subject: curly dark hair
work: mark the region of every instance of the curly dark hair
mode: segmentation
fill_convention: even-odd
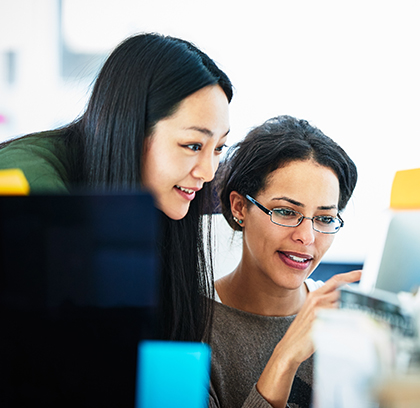
[[[290,116],[284,115],[269,119],[261,125],[252,129],[244,139],[231,147],[222,163],[218,172],[216,184],[220,198],[223,215],[234,230],[241,230],[240,226],[233,220],[230,205],[230,192],[235,191],[244,196],[248,194],[254,197],[265,188],[270,174],[277,169],[284,166],[293,161],[301,161],[312,159],[319,164],[329,168],[336,174],[339,181],[340,193],[338,208],[340,212],[345,208],[354,190],[357,180],[357,170],[355,164],[341,147],[317,128],[311,125],[305,120],[297,119]]]

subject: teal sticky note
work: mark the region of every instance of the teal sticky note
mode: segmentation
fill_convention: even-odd
[[[208,406],[208,395],[210,376],[210,367],[211,351],[209,346],[203,343],[164,341],[144,341],[139,343],[138,352],[136,395],[136,403],[135,408],[204,408]]]

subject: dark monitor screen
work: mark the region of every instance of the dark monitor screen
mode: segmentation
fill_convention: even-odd
[[[43,195],[22,197],[0,196],[0,398],[3,407],[28,406],[59,407],[134,407],[137,344],[141,340],[155,338],[158,289],[156,242],[158,231],[158,215],[151,197],[146,194],[82,194],[78,195]]]

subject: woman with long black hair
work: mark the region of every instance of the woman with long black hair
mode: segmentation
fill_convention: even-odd
[[[155,197],[156,206],[162,211],[161,258],[163,270],[162,276],[161,307],[164,316],[161,335],[163,339],[200,341],[204,338],[211,314],[209,300],[213,296],[212,271],[205,250],[207,233],[203,230],[203,214],[211,205],[212,195],[209,183],[213,178],[229,131],[228,105],[232,97],[232,86],[228,78],[207,55],[188,42],[180,39],[153,33],[131,36],[121,43],[108,57],[97,78],[85,112],[73,122],[59,129],[29,135],[0,144],[0,169],[19,168],[24,172],[33,193],[42,192],[70,193],[80,188],[101,191],[148,191]]]

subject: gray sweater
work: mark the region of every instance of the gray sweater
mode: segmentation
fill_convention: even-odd
[[[209,408],[269,408],[273,407],[258,393],[255,386],[275,347],[290,326],[295,316],[280,317],[262,316],[249,313],[215,302],[214,307],[214,316],[211,343],[212,354],[210,397]],[[300,365],[294,380],[288,403],[289,408],[298,408],[309,407],[311,403],[313,368],[313,358],[311,357]],[[312,290],[316,288],[308,288]]]

